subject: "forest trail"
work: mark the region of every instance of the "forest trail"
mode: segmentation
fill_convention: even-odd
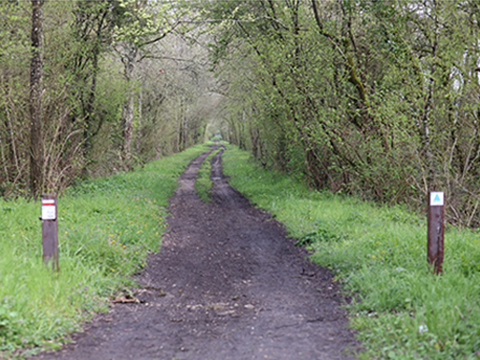
[[[109,312],[98,316],[83,332],[73,336],[74,341],[58,351],[40,354],[35,359],[106,359],[111,360],[134,359],[222,360],[271,359],[293,360],[302,359],[353,359],[352,354],[359,345],[348,325],[344,312],[339,307],[342,300],[328,270],[310,263],[304,250],[294,246],[294,241],[288,238],[281,224],[262,211],[253,207],[242,195],[229,186],[221,170],[221,152],[212,159],[212,203],[203,203],[195,193],[194,184],[197,171],[208,152],[193,160],[180,179],[180,185],[170,203],[169,231],[165,234],[160,252],[150,255],[148,265],[138,279],[140,286],[135,295],[141,303],[113,303]]]

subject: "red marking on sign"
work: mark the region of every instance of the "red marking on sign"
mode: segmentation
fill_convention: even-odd
[[[45,199],[47,200],[42,200],[42,205],[45,206],[51,206],[55,205],[55,201],[53,200]]]

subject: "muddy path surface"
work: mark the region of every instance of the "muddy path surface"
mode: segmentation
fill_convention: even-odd
[[[40,354],[37,359],[179,359],[205,360],[250,359],[353,359],[352,353],[358,346],[339,305],[343,300],[334,284],[330,272],[309,262],[305,251],[294,246],[294,240],[287,237],[283,227],[266,213],[253,207],[242,195],[230,187],[222,173],[220,154],[212,158],[212,202],[204,203],[197,197],[194,187],[196,173],[201,163],[209,154],[205,153],[191,163],[180,179],[180,185],[170,204],[169,230],[164,237],[160,252],[150,256],[147,267],[137,280],[141,286],[135,295],[142,303],[113,304],[109,313],[98,316],[83,333],[75,334],[72,342],[59,351]]]

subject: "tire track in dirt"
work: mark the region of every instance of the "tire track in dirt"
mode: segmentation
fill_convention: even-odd
[[[221,170],[221,153],[212,158],[212,203],[203,203],[194,192],[195,174],[208,152],[194,160],[180,178],[180,185],[170,203],[169,231],[164,237],[160,252],[150,256],[147,267],[138,278],[141,287],[136,294],[141,303],[125,304],[113,304],[109,313],[97,317],[84,332],[73,336],[74,341],[59,351],[41,354],[37,359],[179,359],[203,360],[252,359],[354,359],[344,352],[358,347],[344,313],[339,307],[342,299],[332,281],[332,273],[309,262],[305,251],[294,246],[294,240],[287,238],[283,227],[266,213],[251,206],[241,194],[229,186]]]

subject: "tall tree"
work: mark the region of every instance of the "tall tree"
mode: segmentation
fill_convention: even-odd
[[[184,10],[177,7],[177,4],[171,3],[163,3],[156,1],[134,0],[121,0],[120,4],[122,11],[121,21],[116,28],[115,43],[115,48],[120,57],[124,67],[124,76],[126,83],[126,98],[122,112],[123,143],[122,154],[128,168],[130,166],[133,130],[134,114],[135,86],[134,71],[139,62],[148,56],[148,47],[160,41],[173,31],[180,25]],[[170,15],[174,13],[174,18]]]
[[[31,0],[32,14],[32,29],[31,34],[32,50],[30,80],[30,189],[31,193],[35,198],[43,189],[43,159],[44,161],[42,134],[42,92],[43,62],[42,54],[43,48],[43,8],[44,0]]]
[[[72,55],[71,70],[74,74],[76,82],[84,84],[75,88],[76,95],[80,100],[81,108],[78,115],[83,123],[83,156],[85,160],[84,173],[88,167],[89,159],[93,139],[102,128],[105,118],[97,115],[95,109],[98,78],[100,67],[101,55],[109,50],[109,46],[113,40],[113,30],[118,20],[119,6],[115,0],[103,0],[94,2],[87,0],[78,0],[73,11],[74,19],[72,25],[72,36],[78,46]]]

